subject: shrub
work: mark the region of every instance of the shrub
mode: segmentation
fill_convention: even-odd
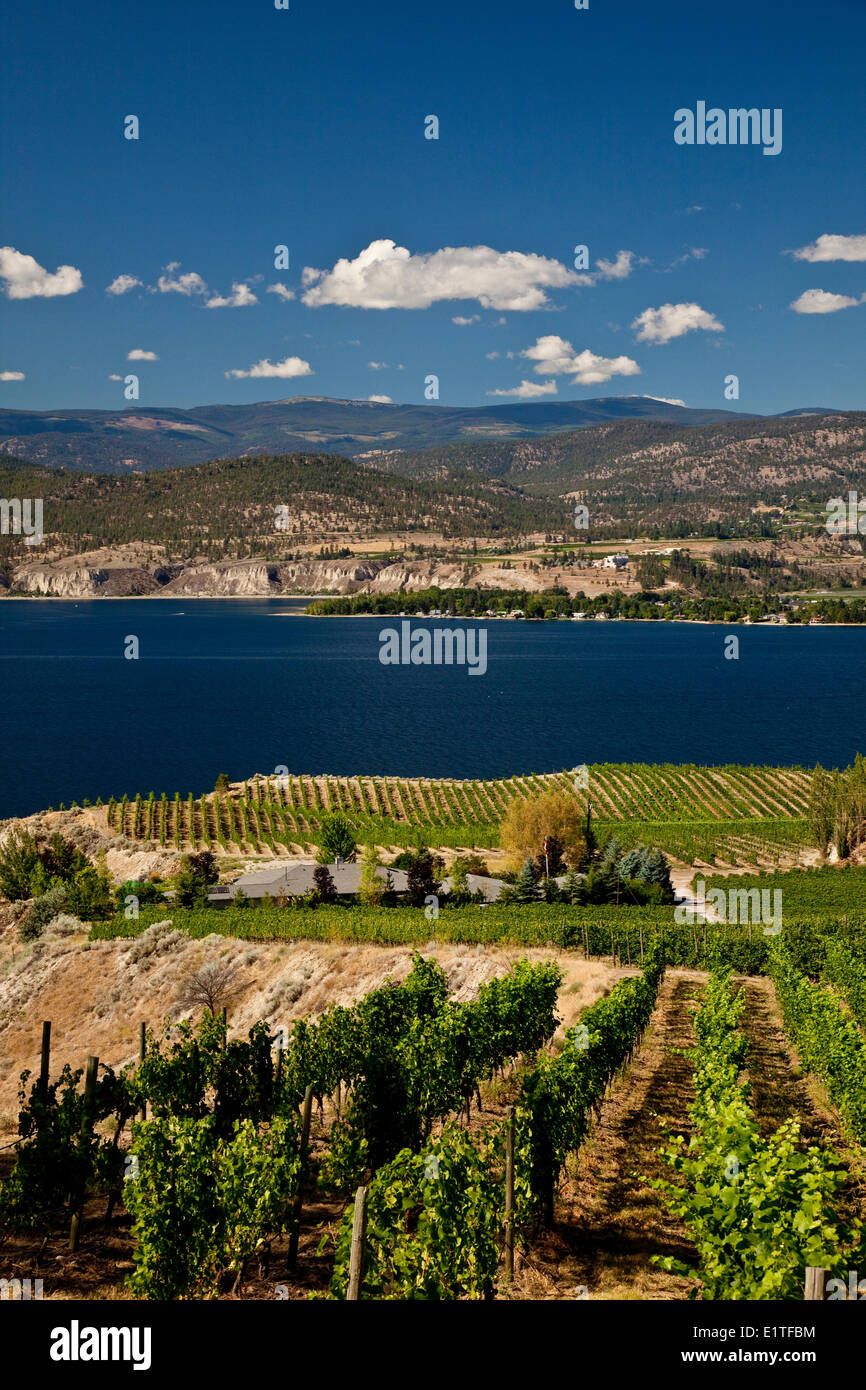
[[[51,920],[57,917],[67,900],[67,890],[64,884],[55,884],[34,901],[19,926],[20,939],[27,941],[39,938]]]

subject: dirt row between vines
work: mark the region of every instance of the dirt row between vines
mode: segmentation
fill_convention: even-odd
[[[668,970],[652,1018],[634,1060],[615,1083],[577,1160],[569,1163],[561,1183],[553,1230],[535,1239],[529,1251],[518,1258],[512,1298],[540,1300],[665,1300],[686,1298],[690,1285],[651,1264],[652,1255],[669,1256],[688,1261],[695,1255],[685,1229],[645,1180],[671,1176],[671,1170],[658,1156],[666,1129],[689,1136],[688,1110],[694,1100],[692,1060],[680,1051],[695,1046],[691,1007],[701,995],[708,976],[703,972]],[[835,1150],[852,1176],[840,1204],[844,1216],[866,1218],[866,1165],[860,1152],[842,1139],[838,1118],[817,1078],[803,1071],[786,1035],[773,985],[765,977],[744,977],[746,1004],[741,1025],[749,1040],[747,1066],[752,1105],[762,1134],[769,1135],[786,1119],[799,1120],[803,1142]]]
[[[683,1131],[694,1095],[691,1060],[676,1050],[695,1046],[689,1004],[707,978],[702,972],[666,971],[656,1007],[640,1048],[621,1078],[617,1080],[588,1139],[562,1180],[554,1230],[537,1238],[518,1265],[512,1297],[523,1299],[674,1299],[686,1296],[685,1283],[650,1264],[653,1254],[687,1258],[692,1251],[684,1230],[641,1177],[657,1178],[669,1172],[656,1153],[663,1139],[661,1120]]]

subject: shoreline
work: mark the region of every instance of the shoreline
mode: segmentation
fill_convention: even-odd
[[[825,621],[813,624],[809,622],[745,621],[741,619],[724,622],[715,620],[679,617],[663,618],[624,618],[616,617],[598,618],[593,616],[578,620],[571,618],[540,618],[512,617],[508,615],[480,616],[460,614],[441,615],[437,619],[428,614],[390,613],[313,614],[299,611],[271,614],[275,617],[309,617],[321,619],[406,619],[422,622],[432,621],[490,623],[497,622],[522,622],[532,624],[591,624],[601,622],[655,625],[683,624],[729,628],[742,626],[793,629],[813,626],[827,628],[866,628],[866,623]],[[169,596],[151,595],[108,595],[73,598],[54,595],[8,595],[6,599],[29,603],[69,604],[74,605],[111,602],[165,602]],[[197,595],[178,597],[177,601],[194,602],[311,603],[345,596],[332,594],[271,596],[235,595]],[[4,602],[0,599],[0,614]]]

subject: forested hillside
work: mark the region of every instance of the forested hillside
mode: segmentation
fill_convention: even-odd
[[[589,509],[592,525],[615,523],[663,527],[673,519],[692,524],[717,519],[741,521],[756,504],[784,507],[802,498],[822,508],[828,499],[866,484],[866,412],[849,412],[822,416],[811,415],[731,421],[688,428],[660,421],[630,420],[540,438],[457,444],[424,452],[388,451],[368,460],[372,466],[409,477],[436,478],[467,470],[497,479],[542,497],[578,492]]]
[[[121,477],[53,471],[10,459],[0,464],[0,497],[43,498],[44,529],[53,549],[71,553],[132,542],[166,545],[172,554],[200,553],[217,556],[283,554],[310,535],[328,531],[345,533],[346,539],[403,530],[458,536],[514,536],[531,531],[565,530],[571,518],[566,504],[528,497],[501,481],[472,476],[419,481],[373,472],[338,456],[309,454],[221,460],[191,467]],[[38,559],[41,553],[25,545],[23,537],[1,536],[0,561]],[[278,529],[276,508],[286,506],[285,530]]]

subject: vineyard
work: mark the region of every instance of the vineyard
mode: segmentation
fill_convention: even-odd
[[[798,916],[827,915],[862,915],[866,910],[866,867],[849,866],[842,867],[827,866],[783,872],[756,874],[737,874],[735,885],[737,890],[781,892],[784,912],[788,915]],[[703,879],[708,893],[715,888],[728,889],[733,881],[726,876],[696,875],[696,879]]]
[[[170,925],[192,939],[205,939],[215,934],[247,941],[308,941],[402,945],[453,942],[479,946],[502,944],[526,948],[581,949],[587,958],[608,957],[624,967],[640,964],[647,951],[658,945],[670,965],[700,970],[725,965],[743,974],[766,973],[772,940],[759,924],[677,924],[670,908],[594,906],[575,908],[539,903],[528,908],[517,905],[470,906],[443,912],[434,922],[414,908],[336,907],[331,906],[284,908],[275,907],[171,908]],[[866,903],[856,912],[785,915],[785,937],[804,969],[822,970],[829,943],[839,941],[866,955]],[[134,920],[123,915],[92,925],[89,939],[96,941],[138,937],[165,920],[166,906],[144,906]]]
[[[307,850],[317,843],[323,814],[338,809],[350,818],[359,840],[389,847],[490,848],[498,844],[498,827],[511,801],[558,789],[590,802],[596,825],[603,831],[614,828],[626,846],[642,839],[685,861],[752,863],[763,856],[776,860],[810,843],[806,812],[811,776],[805,769],[679,765],[599,764],[586,769],[584,790],[576,791],[574,772],[522,776],[499,780],[473,780],[289,775],[257,776],[222,793],[126,794],[107,803],[109,828],[136,840],[180,849],[205,848],[241,853],[276,854]]]
[[[19,1251],[50,1244],[83,1255],[110,1230],[128,1253],[125,1281],[114,1296],[164,1300],[257,1296],[344,1299],[439,1300],[533,1297],[526,1278],[547,1278],[551,1296],[604,1257],[585,1248],[595,1229],[592,1203],[604,1199],[591,1165],[612,1161],[610,1130],[620,1106],[636,1106],[622,1123],[631,1140],[620,1171],[656,1244],[642,1257],[629,1231],[624,1244],[644,1279],[665,1279],[666,1297],[802,1300],[806,1267],[820,1267],[840,1281],[862,1256],[866,1156],[865,923],[816,917],[787,927],[779,939],[740,929],[676,928],[656,909],[622,920],[607,912],[571,912],[557,945],[579,957],[612,956],[627,972],[564,1031],[558,1025],[565,956],[517,962],[464,1003],[456,1002],[435,956],[414,952],[408,976],[285,1028],[266,1018],[235,1039],[220,1014],[143,1031],[139,1059],[117,1071],[90,1057],[86,1070],[52,1072],[48,1030],[38,1076],[22,1076],[18,1142],[0,1189],[0,1240]],[[769,1030],[754,1008],[772,998],[777,1058],[795,1078],[795,1054],[835,1118],[820,1145],[813,1142],[814,1113],[802,1092],[788,1115],[765,1114],[768,1083],[760,1068]],[[646,1067],[681,1078],[673,1090],[643,1092]],[[519,909],[478,910],[503,926]]]

